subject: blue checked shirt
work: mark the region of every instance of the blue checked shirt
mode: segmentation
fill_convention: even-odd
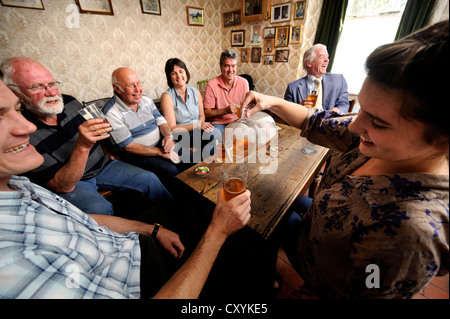
[[[10,187],[17,191],[0,191],[0,298],[140,298],[140,261],[141,257],[138,234],[133,232],[119,234],[99,225],[90,217],[71,204],[55,194],[31,182],[25,177],[13,176],[9,182]]]

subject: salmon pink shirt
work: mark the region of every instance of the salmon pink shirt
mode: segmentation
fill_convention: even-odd
[[[208,82],[205,92],[204,102],[204,108],[217,109],[222,109],[233,103],[239,105],[241,104],[244,99],[246,94],[249,90],[249,85],[246,79],[239,76],[236,76],[232,87],[230,91],[227,90],[220,75]],[[226,114],[215,118],[210,122],[213,124],[227,124],[237,120],[237,116],[234,114]]]

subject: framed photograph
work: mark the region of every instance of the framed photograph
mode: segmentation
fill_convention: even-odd
[[[113,9],[112,7],[111,0],[76,0],[76,2],[80,9],[80,13],[93,14],[114,15]]]
[[[242,46],[244,46],[245,40],[245,30],[235,30],[231,31],[231,46],[237,47]]]
[[[193,7],[187,6],[187,15],[188,25],[191,26],[204,26],[204,12],[203,8]]]
[[[273,65],[274,61],[274,56],[272,55],[264,55],[263,62],[264,65]]]
[[[274,43],[274,39],[272,38],[268,39],[265,39],[264,42],[264,53],[269,53],[273,52]]]
[[[254,63],[260,63],[261,61],[261,48],[252,48],[251,51],[251,62]]]
[[[301,27],[300,25],[298,26],[291,26],[290,29],[290,34],[289,43],[291,44],[296,43],[300,43],[301,31]]]
[[[305,18],[306,8],[306,1],[298,1],[294,3],[294,19],[303,19]]]
[[[264,31],[263,35],[264,39],[269,38],[275,38],[275,27],[267,27],[263,29],[265,30]]]
[[[275,47],[281,47],[288,46],[289,36],[289,26],[282,26],[276,28],[275,43]]]
[[[275,61],[278,62],[288,62],[289,54],[289,50],[285,49],[283,50],[276,50],[275,55]]]
[[[249,62],[249,49],[247,48],[243,48],[245,49],[241,49],[241,62]]]
[[[45,10],[44,6],[43,5],[42,0],[0,0],[0,2],[3,6],[16,7],[23,8],[36,9]]]
[[[160,0],[140,0],[141,4],[142,12],[148,14],[161,15],[161,9]]]
[[[251,25],[251,32],[250,41],[250,45],[254,46],[258,45],[262,45],[262,38],[263,40],[262,33],[262,25],[260,24],[256,25]]]
[[[283,4],[273,5],[271,7],[271,23],[283,22],[290,21],[291,19],[291,3],[281,3]]]
[[[242,15],[241,19],[245,22],[259,20],[263,20],[268,18],[270,13],[268,9],[269,7],[270,0],[241,0],[241,5]]]
[[[224,26],[224,27],[228,27],[238,25],[242,24],[241,23],[241,10],[236,10],[236,11],[225,13],[223,14]]]

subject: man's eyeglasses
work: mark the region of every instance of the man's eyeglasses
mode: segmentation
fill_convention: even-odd
[[[144,82],[142,81],[138,81],[138,82],[127,84],[125,85],[120,83],[116,83],[114,84],[119,85],[126,89],[134,89],[136,87],[141,88]]]
[[[47,84],[48,85],[42,84],[37,84],[31,87],[26,87],[13,84],[8,84],[8,86],[13,86],[15,87],[27,89],[34,92],[35,93],[43,93],[47,88],[54,89],[58,89],[60,84],[60,82],[58,81],[54,81]]]

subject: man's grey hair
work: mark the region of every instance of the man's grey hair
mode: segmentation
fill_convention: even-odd
[[[236,61],[237,63],[237,55],[234,51],[230,50],[227,49],[221,53],[220,60],[220,66],[222,66],[224,62],[225,59],[232,59]]]
[[[316,57],[318,49],[323,48],[327,51],[327,47],[324,45],[319,43],[312,46],[312,47],[305,51],[303,58],[303,66],[304,70],[307,70],[306,62],[310,62],[311,63]]]
[[[6,58],[1,62],[0,67],[0,77],[2,80],[6,85],[11,84],[17,84],[12,80],[11,76],[13,72],[13,67],[12,62],[13,58]],[[20,93],[20,92],[17,87],[14,86],[8,87],[15,92]]]

